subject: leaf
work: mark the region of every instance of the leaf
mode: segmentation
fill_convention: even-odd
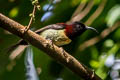
[[[9,13],[9,16],[13,18],[17,16],[19,11],[19,8],[18,7],[14,7]]]
[[[116,6],[112,7],[112,10],[111,8],[107,15],[106,19],[107,23],[108,26],[112,26],[116,21],[120,20],[120,5],[114,5]]]

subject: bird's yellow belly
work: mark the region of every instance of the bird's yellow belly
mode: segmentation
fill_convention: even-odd
[[[68,44],[71,42],[71,39],[70,39],[65,35],[64,30],[59,30],[50,29],[46,30],[40,33],[40,36],[45,37],[43,38],[48,39],[52,40],[52,41],[55,45],[60,46]]]

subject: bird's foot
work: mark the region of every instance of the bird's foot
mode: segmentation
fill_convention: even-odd
[[[65,52],[65,50],[61,47],[60,46],[61,52],[65,58],[67,63],[71,60],[70,59],[69,57]]]
[[[47,41],[45,45],[45,46],[50,48],[55,49],[54,46],[53,41],[49,39],[47,39]]]

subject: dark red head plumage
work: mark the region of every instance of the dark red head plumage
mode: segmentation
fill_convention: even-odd
[[[71,39],[72,39],[82,34],[86,29],[85,25],[79,22],[75,22],[69,25],[66,25],[65,30],[66,35]]]

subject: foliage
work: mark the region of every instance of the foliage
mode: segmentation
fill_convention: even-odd
[[[107,80],[114,80],[120,78],[119,72],[120,68],[120,29],[118,26],[117,28],[104,38],[103,38],[98,42],[97,43],[86,48],[82,51],[78,47],[86,41],[96,36],[99,36],[99,34],[94,34],[93,32],[87,31],[81,36],[75,39],[71,44],[64,46],[64,49],[88,67],[94,70],[102,79]],[[50,24],[61,22],[66,22],[70,20],[72,15],[78,6],[82,3],[83,4],[87,3],[86,4],[85,6],[87,6],[91,0],[43,0],[39,0],[40,6],[41,7],[40,11],[37,11],[35,16],[35,20],[30,29],[35,30],[42,27],[47,25]],[[9,47],[11,45],[17,42],[20,38],[19,38],[0,28],[0,76],[0,80],[25,80],[25,67],[24,62],[25,52],[24,52],[15,58],[17,59],[12,60],[8,60],[10,56],[3,55],[7,52],[6,51],[5,49]],[[65,67],[52,59],[41,51],[34,47],[31,48],[33,48],[34,58],[34,62],[37,72],[38,70],[40,80],[80,80],[80,78]],[[92,21],[92,20],[89,19],[95,12],[104,0],[94,0],[94,3],[92,8],[88,13],[82,20],[81,18],[81,22],[83,22],[87,25],[89,25],[96,28],[99,32],[100,33],[104,31],[104,30],[108,28],[113,27],[116,22],[120,21],[120,1],[118,0],[106,0],[105,6],[101,5],[103,6],[103,11],[101,6],[97,13],[101,10],[101,11],[100,15],[94,16],[92,18],[96,17],[91,24],[87,24],[86,22],[88,21],[86,20]],[[20,23],[24,25],[28,25],[30,19],[29,14],[32,12],[33,6],[30,0],[0,0],[0,12]],[[81,11],[82,13],[85,9],[85,8]]]

